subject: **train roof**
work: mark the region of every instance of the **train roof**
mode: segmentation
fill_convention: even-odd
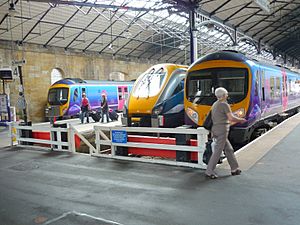
[[[191,65],[190,68],[193,66],[207,61],[223,59],[221,60],[230,60],[240,62],[245,62],[250,60],[251,61],[259,65],[269,67],[276,69],[278,69],[283,68],[292,73],[298,74],[300,74],[296,72],[291,70],[288,68],[280,65],[276,65],[270,64],[263,62],[259,62],[258,60],[251,58],[248,57],[242,53],[234,50],[222,50],[204,56],[200,58]]]
[[[54,83],[53,85],[58,84],[65,84],[69,85],[80,84],[132,84],[135,82],[133,81],[115,81],[97,80],[85,80],[78,78],[65,78],[60,80],[59,80]]]

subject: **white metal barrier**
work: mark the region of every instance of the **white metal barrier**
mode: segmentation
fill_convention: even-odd
[[[197,129],[169,128],[158,128],[136,127],[114,127],[94,126],[95,134],[95,142],[96,148],[79,132],[70,124],[68,128],[40,127],[36,128],[33,126],[20,126],[15,123],[9,123],[12,143],[14,138],[17,142],[19,146],[24,146],[28,147],[28,145],[22,145],[23,142],[39,144],[38,148],[43,148],[41,145],[50,145],[44,148],[56,150],[63,151],[76,152],[75,141],[75,134],[89,147],[90,155],[100,157],[110,158],[134,161],[157,163],[171,165],[184,166],[198,168],[206,168],[206,165],[202,161],[204,151],[208,133],[205,129],[201,127]],[[117,147],[127,147],[151,149],[175,151],[197,152],[198,163],[183,162],[172,160],[140,158],[127,156],[116,155],[116,151]],[[174,134],[193,135],[197,137],[197,146],[148,143],[136,142],[130,142],[126,139],[128,133],[140,134],[142,138],[145,133],[154,133],[158,135],[158,137],[162,134]],[[46,140],[34,138],[22,137],[22,130],[35,131],[43,131],[50,132],[50,140]],[[68,138],[68,142],[62,142],[62,132],[67,132]],[[107,150],[101,150],[101,145],[109,146],[110,154],[107,154]],[[56,138],[54,138],[54,133],[56,133]],[[106,136],[105,132],[110,133]],[[17,132],[14,134],[13,129]],[[67,146],[64,150],[63,146]]]
[[[21,126],[16,123],[9,123],[9,127],[11,136],[11,145],[13,145],[16,141],[18,146],[24,146],[28,147],[28,144],[24,145],[23,143],[27,142],[25,143],[39,144],[38,148],[44,148],[63,151],[70,151],[76,149],[71,147],[72,139],[74,143],[74,136],[75,135],[71,136],[72,132],[72,128],[63,128],[43,127],[39,127],[37,128],[33,126]],[[24,131],[41,131],[50,132],[50,140],[48,140],[26,137],[22,137],[22,132]],[[66,142],[62,141],[62,132],[66,132],[68,136],[68,142]],[[50,146],[48,147],[44,147],[40,145],[48,145]],[[64,145],[67,148],[63,148]],[[56,133],[56,139],[55,137],[54,139],[55,135]]]
[[[201,127],[197,129],[170,128],[158,128],[136,127],[110,127],[94,126],[96,138],[95,137],[96,149],[89,154],[95,156],[112,158],[145,162],[158,163],[172,165],[186,166],[190,167],[199,168],[206,168],[206,165],[202,161],[204,151],[208,133],[205,129]],[[180,151],[197,152],[198,159],[198,163],[193,163],[166,160],[150,159],[138,158],[126,156],[122,156],[116,155],[116,147],[133,147],[153,149],[167,150],[172,151]],[[169,134],[188,134],[197,136],[197,146],[179,145],[156,144],[152,143],[128,142],[126,136],[126,143],[122,142],[114,141],[114,133],[118,133],[119,131],[122,137],[122,131],[125,136],[128,132],[133,133],[138,133],[142,135],[146,133]],[[103,154],[100,149],[101,149],[101,145],[107,145],[111,146],[111,154]],[[110,131],[110,138],[102,131]]]

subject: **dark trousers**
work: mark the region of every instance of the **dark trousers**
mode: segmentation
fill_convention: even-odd
[[[89,111],[87,110],[83,110],[81,114],[81,123],[85,122],[84,121],[84,117],[88,118],[86,120],[88,124],[89,122]]]
[[[102,117],[101,121],[103,124],[104,120],[104,115],[106,115],[106,120],[108,123],[110,119],[109,118],[109,113],[107,109],[107,111],[103,110],[102,111]]]

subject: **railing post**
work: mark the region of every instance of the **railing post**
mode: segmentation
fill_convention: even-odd
[[[95,130],[95,142],[96,146],[97,154],[100,154],[101,147],[100,146],[100,133],[97,127]]]
[[[62,150],[61,139],[61,131],[56,131],[57,137],[57,148],[60,150]]]
[[[10,145],[12,148],[13,144],[13,137],[14,139],[13,130],[13,122],[9,122],[8,125],[9,123],[9,127],[10,141]]]
[[[197,130],[198,131],[197,136],[198,153],[198,164],[203,166],[207,166],[203,163],[203,155],[205,148],[205,144],[207,141],[207,134],[206,134],[203,132],[204,128],[202,127],[198,127]]]
[[[70,124],[69,123],[68,133],[69,137],[68,138],[68,143],[69,147],[68,145],[69,151],[71,151],[73,153],[77,152],[76,151],[75,140],[75,136],[74,127]]]
[[[110,132],[111,146],[111,154],[113,158],[115,155],[116,150],[115,152],[116,148],[115,150],[116,147],[113,145],[112,136],[112,129],[110,126]]]
[[[53,141],[55,140],[54,135],[54,131],[51,131],[51,126],[50,128],[50,140]],[[51,150],[53,151],[55,147],[55,145],[53,144],[51,144]]]
[[[176,145],[185,145],[189,144],[191,137],[191,135],[189,134],[176,133],[175,135],[176,141]],[[191,160],[191,152],[183,151],[176,151],[176,161],[186,162],[190,162]],[[186,129],[191,127],[189,126],[184,125],[182,126],[175,128],[177,129]]]

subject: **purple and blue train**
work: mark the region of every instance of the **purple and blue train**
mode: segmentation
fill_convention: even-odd
[[[55,116],[63,118],[66,117],[70,117],[78,115],[80,111],[80,106],[82,93],[86,93],[90,103],[91,110],[96,110],[100,108],[101,102],[101,94],[105,93],[107,97],[109,108],[114,110],[119,111],[123,110],[124,104],[128,97],[132,88],[134,82],[128,81],[101,81],[85,80],[70,78],[66,78],[56,82],[50,86],[48,93],[48,109],[57,107],[57,112]]]
[[[196,127],[202,125],[215,100],[214,91],[217,87],[223,87],[228,90],[230,99],[228,101],[234,114],[247,119],[247,123],[244,124],[232,125],[229,137],[235,144],[244,144],[252,140],[262,132],[270,128],[270,124],[281,122],[284,117],[300,111],[300,74],[279,66],[268,65],[249,58],[240,53],[231,51],[220,51],[205,56],[199,59],[190,66],[188,70],[185,85],[184,105],[185,109],[185,123]]]

